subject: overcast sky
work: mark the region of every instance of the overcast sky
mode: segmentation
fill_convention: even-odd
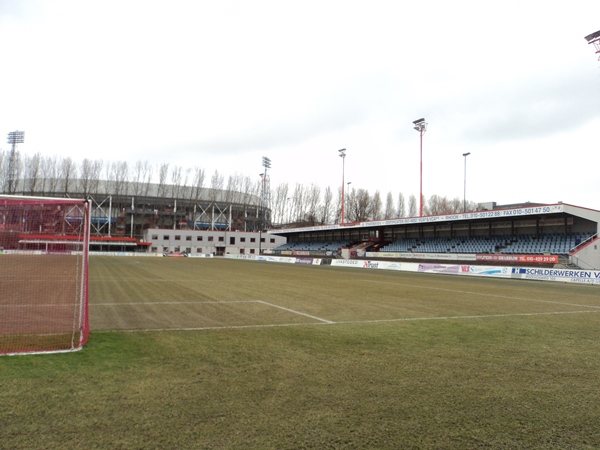
[[[370,1],[82,1],[0,0],[0,148],[8,151],[7,132],[24,129],[26,142],[18,147],[21,153],[111,161],[139,161],[205,168],[208,177],[217,170],[226,176],[239,173],[259,179],[262,155],[272,159],[271,187],[283,182],[339,187],[342,181],[342,162],[337,150],[346,147],[345,180],[356,188],[408,197],[419,194],[419,136],[411,121],[424,117],[429,124],[423,139],[423,193],[427,199],[432,195],[463,198],[464,153],[471,152],[467,159],[467,199],[477,202],[564,202],[600,210],[600,61],[584,37],[600,29],[600,1]]]

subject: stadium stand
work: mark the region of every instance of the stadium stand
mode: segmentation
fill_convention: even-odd
[[[335,241],[323,241],[301,242],[289,242],[278,247],[274,250],[283,251],[337,251],[341,248],[351,244],[352,241],[340,240]]]
[[[568,255],[571,250],[579,244],[589,238],[592,234],[578,233],[566,234],[549,234],[541,235],[537,238],[533,235],[523,235],[511,236],[507,235],[487,237],[480,236],[476,237],[432,238],[423,238],[419,240],[412,238],[398,240],[381,248],[379,252],[444,253],[498,253],[521,254],[542,254],[546,253],[562,255]]]

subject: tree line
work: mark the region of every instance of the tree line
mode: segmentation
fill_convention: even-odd
[[[18,149],[0,152],[0,192],[11,195],[17,194],[41,196],[51,194],[74,195],[155,196],[161,198],[187,199],[191,201],[206,200],[248,205],[271,210],[270,221],[273,226],[295,226],[340,223],[342,219],[342,197],[341,186],[334,191],[329,185],[324,189],[315,184],[306,185],[299,183],[292,185],[285,181],[265,192],[263,182],[238,173],[226,177],[217,170],[209,178],[202,167],[185,168],[164,163],[153,166],[147,161],[138,161],[133,164],[123,161],[105,161],[98,159],[84,159],[78,163],[69,157],[43,156],[38,153],[31,155],[21,155]],[[418,216],[418,202],[416,196],[410,195],[407,200],[402,193],[394,194],[390,191],[383,197],[378,190],[372,193],[365,189],[350,188],[344,194],[344,222],[353,222]],[[425,215],[433,215],[463,212],[465,206],[462,199],[433,195],[423,201]],[[469,201],[466,205],[466,211],[474,211],[478,205]]]

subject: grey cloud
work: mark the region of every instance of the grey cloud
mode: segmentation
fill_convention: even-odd
[[[461,127],[462,132],[458,138],[462,140],[489,141],[501,141],[538,138],[573,129],[599,116],[600,84],[597,79],[588,79],[583,72],[552,77],[526,80],[519,84],[498,86],[486,92],[480,92],[464,100],[459,106],[460,116],[464,119],[463,124],[468,124],[468,128]]]

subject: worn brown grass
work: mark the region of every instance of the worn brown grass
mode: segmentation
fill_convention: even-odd
[[[0,448],[536,448],[596,448],[600,446],[600,394],[597,381],[600,370],[600,292],[597,287],[505,280],[479,279],[327,267],[306,267],[241,261],[94,257],[91,261],[90,287],[92,336],[84,351],[71,354],[0,358]]]

